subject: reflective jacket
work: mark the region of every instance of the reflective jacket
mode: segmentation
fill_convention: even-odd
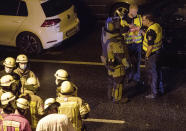
[[[43,100],[38,96],[33,94],[35,93],[31,92],[33,91],[25,90],[26,91],[24,92],[29,94],[31,98],[30,103],[30,108],[31,120],[30,124],[31,122],[31,126],[33,129],[36,128],[37,124],[39,120],[39,117],[43,115],[44,113]]]
[[[21,115],[19,114],[14,114],[12,113],[5,117],[4,118],[2,122],[1,128],[2,130],[0,131],[32,131],[29,123],[27,119]]]
[[[36,85],[38,89],[40,87],[40,83],[38,79],[35,74],[35,73],[28,69],[27,70],[23,72],[20,68],[18,68],[13,71],[18,74],[20,77],[21,82],[22,86],[21,92],[23,93],[24,91],[23,87],[24,87],[26,80],[31,77],[35,77],[37,81],[37,84]]]
[[[128,33],[124,33],[123,35],[125,36],[125,40],[126,44],[138,43],[136,44],[141,43],[142,43],[142,34],[138,31],[135,30],[135,28],[131,29],[130,29]],[[141,15],[137,15],[137,18],[134,18],[134,23],[133,23],[136,27],[141,28],[142,24],[142,20]],[[121,26],[124,27],[125,26],[129,26],[129,25],[125,19],[124,21],[125,18],[121,20]]]
[[[73,126],[76,130],[77,131],[81,131],[82,127],[82,117],[88,113],[89,113],[90,109],[88,104],[83,102],[83,101],[80,97],[76,97],[67,95],[63,95],[61,94],[60,96],[56,98],[56,101],[60,103],[60,105],[58,109],[58,113],[61,114],[63,114],[67,115],[71,122],[72,122]]]
[[[146,36],[148,31],[151,29],[151,30],[155,31],[156,35],[157,35],[155,41],[154,40],[154,45],[152,45],[152,52],[158,51],[161,47],[162,45],[162,30],[161,26],[157,23],[155,23],[151,25],[147,30],[144,37],[143,44],[143,49],[146,53],[147,51],[147,47],[149,46],[148,43],[147,36]]]

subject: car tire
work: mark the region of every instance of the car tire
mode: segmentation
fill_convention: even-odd
[[[36,55],[41,53],[43,49],[42,46],[40,39],[34,34],[30,32],[24,32],[19,35],[18,36],[16,40],[16,46],[19,52],[21,53],[33,55]]]
[[[116,14],[117,10],[123,15],[128,12],[129,5],[122,3],[118,4],[117,4],[114,6],[113,7],[110,14],[112,16],[118,16],[118,15],[117,12]]]

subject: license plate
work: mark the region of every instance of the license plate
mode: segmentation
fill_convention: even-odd
[[[77,33],[79,29],[77,25],[76,27],[72,28],[71,30],[67,31],[66,36],[68,37],[72,36],[76,33]]]

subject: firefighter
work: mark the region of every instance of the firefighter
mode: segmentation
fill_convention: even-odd
[[[1,77],[0,82],[1,89],[0,90],[0,97],[3,93],[8,92],[12,92],[17,98],[19,96],[20,92],[20,90],[18,86],[17,88],[17,84],[16,80],[14,80],[13,76],[9,75],[5,75]]]
[[[146,14],[142,16],[143,24],[143,25],[148,27],[148,28],[145,33],[144,31],[143,49],[145,53],[145,58],[146,62],[145,71],[146,72],[145,77],[146,78],[145,85],[151,89],[151,90],[150,94],[145,97],[148,98],[152,99],[157,97],[159,93],[163,94],[164,92],[164,90],[162,82],[161,72],[159,63],[160,53],[162,46],[162,28],[159,24],[155,22],[153,17],[152,14]]]
[[[141,15],[137,14],[138,10],[138,6],[134,4],[131,4],[129,7],[129,12],[124,15],[121,20],[121,30],[122,34],[124,37],[125,43],[127,44],[130,63],[132,65],[131,68],[129,75],[129,82],[131,82],[130,86],[136,86],[140,84],[140,70],[141,52],[142,40],[142,36],[140,28],[142,27],[142,20]]]
[[[12,94],[14,93],[8,92],[5,93],[4,92],[1,96],[1,105],[2,109],[0,111],[1,111],[0,114],[0,125],[1,125],[4,118],[4,116],[5,118],[8,114],[13,113],[15,112],[15,108],[12,108],[16,106],[15,99],[17,98]]]
[[[38,89],[37,83],[37,79],[35,77],[32,77],[28,78],[24,86],[24,94],[23,94],[19,97],[23,97],[24,95],[28,97],[27,99],[29,100],[30,110],[30,117],[32,118],[29,118],[31,124],[32,130],[35,130],[38,122],[39,120],[44,114],[43,99],[42,101],[41,97],[37,96],[36,93]],[[26,95],[28,94],[29,96]]]
[[[124,83],[124,77],[126,73],[126,69],[130,68],[129,67],[128,61],[127,58],[127,49],[119,30],[120,26],[119,20],[115,18],[108,18],[106,22],[105,27],[102,28],[102,54],[101,59],[105,66],[108,72],[109,85],[108,88],[108,96],[109,100],[113,100],[112,101],[117,103],[122,101],[122,104],[124,101],[124,103],[128,101],[128,99],[126,95],[124,99],[122,99],[122,94]]]
[[[46,116],[41,119],[38,123],[36,130],[37,131],[75,131],[72,124],[69,120],[67,116],[64,114],[58,114],[58,108],[60,105],[60,103],[56,102],[55,98],[49,98],[45,100],[44,107],[46,114]]]
[[[37,87],[41,86],[40,85],[39,81],[34,72],[29,69],[28,64],[28,57],[26,55],[22,54],[18,55],[16,59],[16,63],[18,63],[18,67],[13,71],[16,73],[20,76],[20,79],[21,81],[22,86],[23,88],[26,81],[29,77],[35,77],[37,80]],[[23,89],[22,87],[21,92],[24,92],[24,88]]]
[[[62,69],[58,69],[55,73],[54,75],[56,79],[55,82],[57,86],[57,87],[56,91],[57,97],[60,92],[61,83],[66,80],[70,81],[70,76],[67,72],[66,70]],[[73,86],[74,90],[74,94],[72,95],[77,96],[78,87],[71,81],[71,83]]]
[[[27,100],[22,98],[18,98],[15,103],[15,98],[16,98],[11,92],[7,92],[3,94],[2,93],[1,100],[3,107],[3,111],[9,112],[11,113],[4,117],[2,122],[1,129],[4,131],[12,130],[19,131],[27,130],[25,131],[31,131],[31,129],[30,125],[28,121],[24,116],[29,107],[29,104]]]
[[[83,126],[82,119],[83,119],[87,118],[89,111],[90,113],[90,108],[88,103],[86,103],[79,97],[73,96],[72,94],[74,93],[74,89],[70,81],[64,81],[61,85],[61,89],[60,93],[61,93],[56,99],[56,101],[60,103],[60,105],[58,109],[58,113],[67,115],[71,122],[72,122],[73,126],[76,130],[76,131],[80,131],[84,129],[84,124]]]
[[[4,60],[3,64],[4,66],[4,70],[1,71],[0,74],[1,77],[5,75],[9,75],[13,76],[14,79],[17,86],[15,87],[19,88],[16,90],[20,90],[21,86],[21,83],[19,75],[14,72],[15,66],[16,68],[16,63],[14,58],[12,57],[8,57]],[[19,94],[17,95],[20,95],[20,91]]]

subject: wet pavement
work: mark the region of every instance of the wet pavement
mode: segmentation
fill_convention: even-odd
[[[175,58],[177,62],[171,65],[172,61],[165,56],[162,57],[165,65],[163,68],[164,78],[166,93],[162,96],[154,100],[149,100],[144,97],[147,93],[147,90],[142,90],[135,88],[131,88],[124,93],[130,94],[130,101],[125,104],[116,104],[111,102],[107,100],[107,87],[108,83],[106,71],[103,65],[96,65],[78,64],[78,61],[85,62],[100,62],[101,46],[100,39],[100,35],[101,27],[96,25],[87,32],[83,32],[69,41],[64,42],[64,44],[60,46],[46,51],[42,54],[38,56],[29,56],[30,59],[47,60],[55,60],[54,63],[48,62],[30,62],[30,67],[36,74],[39,78],[41,85],[40,89],[38,93],[44,100],[49,97],[55,97],[55,91],[56,87],[54,82],[55,82],[54,74],[57,69],[61,68],[66,69],[71,76],[73,81],[78,87],[78,95],[90,104],[91,110],[89,117],[91,118],[104,119],[119,120],[123,120],[127,123],[121,124],[103,123],[89,122],[85,122],[88,131],[182,131],[186,130],[186,80],[186,68],[182,65],[177,65],[182,63],[182,59],[185,57],[179,59]],[[14,58],[18,54],[14,48],[0,47],[1,60],[8,56],[13,56]],[[76,61],[76,64],[68,63],[62,64],[57,61]],[[143,68],[142,70],[142,76],[143,74]]]

